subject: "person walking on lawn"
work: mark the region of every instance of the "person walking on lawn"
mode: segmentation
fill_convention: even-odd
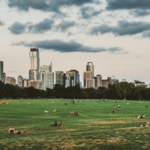
[[[114,107],[112,110],[113,114],[115,111]]]

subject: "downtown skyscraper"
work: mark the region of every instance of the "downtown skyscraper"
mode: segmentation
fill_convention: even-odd
[[[65,73],[64,73],[61,71],[56,71],[55,73],[56,77],[55,75],[56,83],[57,84],[65,86]]]
[[[40,67],[40,72],[52,72],[52,61],[50,65],[44,65]]]
[[[52,72],[52,63],[49,65],[44,65],[40,67],[40,81],[42,81],[42,89],[45,90],[48,88],[51,89],[53,89],[54,85],[54,72]]]
[[[86,71],[91,71],[92,73],[92,78],[94,78],[94,67],[93,62],[88,62],[86,66]]]
[[[39,66],[40,62],[39,53],[39,49],[33,48],[31,48],[29,54],[30,59],[30,63],[29,78],[31,80],[39,80]]]

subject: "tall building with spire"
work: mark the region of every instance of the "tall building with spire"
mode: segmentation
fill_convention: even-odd
[[[29,78],[31,80],[39,80],[39,68],[40,62],[39,53],[39,49],[33,48],[31,48],[29,53],[30,63]]]

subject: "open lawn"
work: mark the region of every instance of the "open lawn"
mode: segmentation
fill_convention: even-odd
[[[70,102],[72,100],[65,100],[57,99],[45,101],[45,100],[17,100],[16,99],[14,103],[13,100],[6,100],[7,105],[0,105],[0,150],[11,150],[9,149],[18,150],[33,149],[38,150],[43,149],[56,150],[63,149],[67,150],[80,149],[84,150],[105,149],[109,150],[110,149],[114,150],[127,149],[150,149],[150,127],[137,127],[141,124],[146,124],[149,120],[150,116],[150,102],[142,101],[141,102],[137,101],[116,101],[117,103],[112,103],[110,99],[105,102],[98,103],[97,100],[90,100],[89,102],[86,100],[82,100],[84,105],[83,106],[78,99],[76,105]],[[8,129],[12,126],[17,130],[25,131],[27,133],[24,135],[8,135]],[[63,122],[63,126],[59,127],[53,127],[50,125],[56,121],[59,123],[61,121]],[[145,114],[146,118],[144,119],[137,119],[137,115]],[[70,114],[70,112],[79,112],[79,116],[75,116]],[[59,112],[53,113],[54,108],[60,111]],[[115,107],[115,112],[113,115],[112,110]],[[118,110],[119,103],[121,107],[121,110]],[[56,103],[50,103],[50,101],[54,101]],[[46,109],[49,113],[44,113]],[[146,110],[146,105],[149,106]]]

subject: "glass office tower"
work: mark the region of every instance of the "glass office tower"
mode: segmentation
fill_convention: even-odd
[[[92,62],[88,62],[86,66],[86,71],[91,71],[92,73],[92,78],[94,78],[94,66]]]

